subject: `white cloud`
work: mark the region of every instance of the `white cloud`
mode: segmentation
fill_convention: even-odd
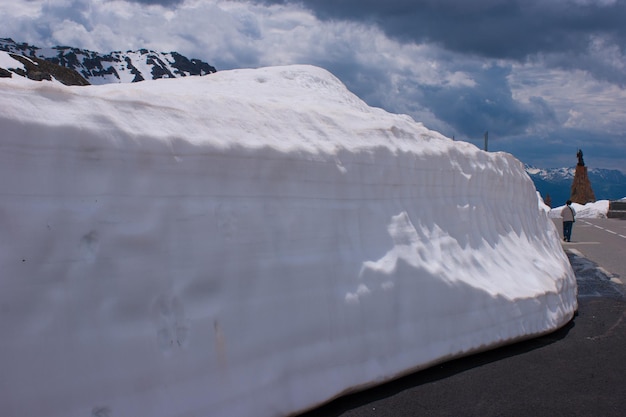
[[[556,69],[547,70],[543,67],[531,64],[516,66],[509,79],[513,94],[515,99],[530,104],[532,97],[542,97],[556,113],[558,119],[564,127],[569,128],[583,129],[610,134],[620,134],[626,131],[626,122],[623,111],[626,106],[626,90],[608,82],[597,80],[585,71],[568,71]]]

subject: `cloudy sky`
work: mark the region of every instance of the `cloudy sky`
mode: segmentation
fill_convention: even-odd
[[[164,52],[177,51],[191,58],[199,58],[221,70],[290,64],[312,64],[328,69],[368,104],[396,113],[405,113],[429,127],[457,140],[466,140],[482,147],[484,132],[489,131],[489,150],[511,152],[524,162],[540,167],[575,166],[577,149],[582,147],[588,167],[626,169],[626,0],[218,0],[12,0],[0,4],[0,36],[42,47],[65,45],[105,52],[146,48]]]

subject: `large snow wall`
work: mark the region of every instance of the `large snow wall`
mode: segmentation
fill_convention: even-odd
[[[570,320],[576,308],[576,281],[553,224],[539,207],[535,190],[521,163],[508,154],[483,152],[471,145],[452,141],[403,116],[368,107],[329,73],[314,67],[296,66],[222,72],[207,77],[91,87],[68,87],[51,83],[0,81],[0,334],[0,409],[3,417],[54,416],[280,416],[307,409],[349,390],[381,382],[440,361],[555,330]]]

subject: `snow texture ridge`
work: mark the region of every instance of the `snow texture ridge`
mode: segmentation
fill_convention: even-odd
[[[0,244],[0,329],[6,337],[0,343],[0,354],[6,360],[0,375],[0,400],[4,416],[148,415],[282,416],[310,408],[346,391],[376,383],[455,357],[555,330],[568,322],[576,309],[576,280],[551,219],[539,206],[536,191],[522,164],[509,154],[484,152],[471,145],[450,140],[407,117],[367,106],[327,71],[307,65],[218,72],[210,76],[81,87],[45,83],[0,81],[4,92],[0,97],[0,227],[4,234]]]

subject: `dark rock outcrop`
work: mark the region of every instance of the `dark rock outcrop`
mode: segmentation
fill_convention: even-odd
[[[609,201],[609,209],[607,213],[607,218],[613,218],[626,219],[626,200],[620,200],[616,201]]]
[[[123,52],[117,51],[106,54],[65,46],[59,46],[43,49],[24,43],[18,43],[9,38],[0,38],[0,51],[9,52],[31,58],[41,59],[75,71],[92,84],[118,83],[190,76],[200,76],[215,73],[216,69],[207,63],[197,59],[189,59],[176,52],[165,53],[152,51],[145,49]]]
[[[82,86],[91,84],[75,71],[69,68],[63,67],[42,59],[34,57],[26,57],[21,55],[10,53],[9,56],[21,64],[23,68],[18,67],[2,69],[0,75],[5,74],[11,77],[13,73],[37,81],[47,80],[51,81],[54,79],[66,85],[75,85]]]

